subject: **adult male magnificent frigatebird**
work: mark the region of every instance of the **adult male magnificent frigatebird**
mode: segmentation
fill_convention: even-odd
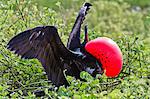
[[[67,47],[68,48],[65,47],[60,38],[58,34],[57,28],[54,26],[46,26],[36,27],[32,29],[27,30],[17,35],[9,41],[8,45],[8,49],[9,49],[19,55],[23,58],[27,59],[31,59],[35,58],[39,60],[44,68],[49,80],[55,85],[58,86],[65,85],[69,85],[64,75],[64,70],[66,70],[66,75],[70,75],[76,77],[74,78],[80,79],[80,72],[85,71],[89,73],[94,77],[98,74],[103,73],[103,69],[106,73],[107,76],[107,73],[109,77],[109,73],[105,69],[109,70],[109,72],[114,72],[113,69],[117,70],[117,74],[113,73],[114,75],[111,76],[116,76],[120,72],[121,68],[117,69],[113,67],[110,70],[109,69],[108,64],[104,60],[108,60],[110,63],[112,58],[109,58],[110,55],[107,54],[107,52],[111,52],[109,49],[111,44],[105,44],[101,46],[101,42],[106,41],[104,42],[108,43],[109,39],[105,38],[99,38],[98,41],[99,45],[95,46],[95,41],[88,42],[87,33],[87,28],[85,25],[85,39],[83,43],[81,45],[80,38],[81,26],[84,20],[88,10],[90,9],[91,4],[89,3],[85,3],[81,8],[79,12],[71,32],[68,40]],[[104,54],[103,51],[101,56],[98,54],[101,52],[94,52],[96,51],[94,50],[99,51],[99,48],[96,48],[100,45],[100,47],[103,47],[109,50],[105,50],[104,48]],[[108,59],[105,59],[105,54],[108,57]],[[108,47],[104,46],[106,45],[110,45]],[[116,59],[113,55],[113,59]],[[99,58],[102,56],[104,58]],[[113,51],[114,54],[116,52],[114,51]],[[114,46],[117,46],[114,44],[113,42]],[[92,44],[94,45],[92,48]]]

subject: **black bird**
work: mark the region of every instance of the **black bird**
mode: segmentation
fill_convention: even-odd
[[[45,71],[48,77],[48,81],[49,79],[54,85],[59,86],[63,85],[67,86],[69,85],[64,75],[64,70],[66,70],[66,75],[70,75],[76,77],[74,78],[80,79],[80,72],[85,71],[89,72],[93,77],[97,74],[102,72],[101,64],[97,61],[95,57],[88,53],[84,48],[85,45],[88,40],[87,35],[87,28],[85,25],[85,39],[83,43],[81,45],[80,38],[81,26],[84,20],[88,10],[90,9],[91,4],[89,3],[85,3],[81,8],[79,12],[71,32],[68,40],[67,47],[68,48],[65,47],[60,38],[58,34],[57,28],[54,26],[46,26],[36,27],[32,29],[30,29],[20,33],[10,40],[7,47],[10,50],[21,56],[21,58],[27,59],[31,59],[35,58],[39,60],[44,68]]]

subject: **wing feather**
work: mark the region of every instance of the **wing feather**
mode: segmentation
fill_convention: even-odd
[[[8,49],[12,50],[10,51],[15,51],[15,53],[19,55],[23,58],[28,59],[37,58],[42,64],[45,70],[47,75],[48,75],[48,79],[52,81],[52,83],[58,86],[65,84],[67,84],[67,82],[64,76],[63,71],[63,64],[60,58],[62,58],[64,59],[69,56],[73,56],[75,55],[66,48],[65,47],[61,41],[59,36],[57,32],[57,29],[53,26],[44,26],[42,27],[38,27],[31,29],[25,31],[12,38],[8,44]]]

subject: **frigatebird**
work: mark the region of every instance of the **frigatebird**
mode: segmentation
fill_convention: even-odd
[[[80,38],[81,26],[86,16],[88,11],[92,5],[89,3],[84,3],[79,12],[71,32],[68,40],[67,47],[63,44],[58,34],[57,28],[54,26],[41,26],[30,29],[20,33],[11,39],[8,44],[7,48],[17,54],[21,56],[21,58],[27,59],[31,59],[35,58],[39,60],[44,68],[48,78],[55,86],[59,86],[63,85],[67,86],[69,85],[66,79],[64,73],[64,69],[66,75],[74,76],[75,78],[80,79],[80,72],[85,71],[89,73],[94,77],[98,74],[102,74],[105,68],[107,67],[106,74],[117,68],[112,67],[108,69],[109,68],[105,62],[105,60],[103,63],[104,58],[100,58],[99,53],[94,54],[97,50],[98,52],[100,48],[95,47],[93,46],[92,48],[91,43],[95,45],[95,41],[89,42],[88,41],[87,26],[85,26],[85,35],[84,42],[82,43],[80,42]],[[102,54],[103,57],[103,54],[109,57],[107,52],[112,52],[112,51],[109,50],[110,49],[111,45],[109,41],[109,39],[99,40],[98,38],[98,42],[102,48],[104,46],[106,48],[109,49],[105,51],[105,49],[103,48],[102,49],[104,50]],[[109,58],[109,62],[111,62],[111,59],[115,61],[116,61],[114,56],[113,59]],[[101,42],[102,44],[104,40],[106,43],[102,46],[101,46]],[[117,72],[118,72],[115,76],[120,72],[120,66]],[[104,45],[109,45],[108,48]],[[116,52],[113,49],[113,54]],[[114,66],[113,63],[110,65]],[[93,48],[97,49],[95,51]]]
[[[40,61],[50,81],[57,86],[65,85],[69,85],[64,75],[64,70],[66,70],[66,75],[70,75],[75,77],[80,80],[80,72],[84,71],[88,72],[94,76],[97,72],[101,72],[101,65],[92,55],[85,51],[84,51],[83,47],[86,45],[80,43],[80,36],[81,26],[86,15],[88,10],[90,9],[91,4],[89,3],[85,3],[81,8],[71,32],[68,41],[67,48],[65,47],[60,38],[58,34],[57,28],[54,26],[42,26],[33,28],[20,33],[10,40],[7,48],[12,51],[16,54],[21,55],[21,58],[27,59],[31,59],[36,58]],[[85,44],[87,41],[87,33],[84,34],[86,34],[84,42]],[[92,71],[89,71],[91,67]]]

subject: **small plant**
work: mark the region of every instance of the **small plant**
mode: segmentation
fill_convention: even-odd
[[[67,5],[73,5],[71,2],[69,4],[65,3],[58,3],[56,8],[52,8],[44,6],[39,5],[31,0],[11,0],[7,1],[3,0],[0,3],[0,68],[0,98],[36,98],[33,92],[37,90],[43,90],[47,94],[42,98],[48,98],[46,97],[55,98],[92,98],[131,98],[150,98],[150,87],[149,89],[150,81],[150,63],[149,36],[148,34],[150,31],[148,27],[149,25],[148,12],[144,6],[142,6],[142,10],[139,12],[132,12],[132,6],[129,2],[125,2],[121,0],[117,1],[107,1],[109,0],[101,1],[97,0],[92,2],[94,6],[87,19],[89,27],[89,38],[93,39],[100,36],[106,36],[112,38],[116,41],[120,48],[123,54],[124,63],[122,71],[118,78],[108,78],[104,75],[99,75],[95,78],[91,77],[88,73],[84,72],[80,73],[80,77],[88,81],[84,82],[69,76],[67,76],[70,86],[66,88],[63,86],[59,88],[59,89],[51,85],[51,84],[47,79],[44,71],[40,63],[36,60],[25,60],[21,59],[6,49],[6,45],[12,36],[13,36],[20,32],[38,25],[54,25],[58,26],[59,34],[64,43],[66,43],[69,34],[75,18],[77,10],[82,1],[78,0],[74,3],[74,6],[69,6],[69,9],[67,9]],[[50,87],[53,90],[49,90]]]

